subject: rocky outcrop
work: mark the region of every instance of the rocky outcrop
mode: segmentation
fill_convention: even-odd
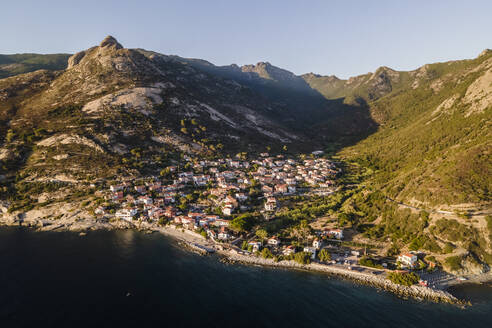
[[[99,46],[102,47],[113,47],[116,49],[121,49],[124,47],[112,36],[108,35],[100,44]]]

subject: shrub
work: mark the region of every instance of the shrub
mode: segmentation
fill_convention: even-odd
[[[447,258],[446,257],[445,262],[446,265],[450,270],[455,271],[459,270],[462,268],[461,264],[461,260],[462,260],[460,256],[451,256]]]
[[[294,261],[295,261],[300,264],[309,264],[311,259],[311,254],[306,252],[300,252],[295,254],[294,255]]]
[[[327,249],[323,249],[319,252],[318,257],[320,261],[322,261],[326,262],[331,260],[331,255]]]
[[[388,276],[388,279],[394,283],[401,285],[407,286],[411,286],[417,283],[420,279],[420,277],[416,274],[412,272],[408,273],[391,272]]]

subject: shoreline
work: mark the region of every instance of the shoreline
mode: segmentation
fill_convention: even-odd
[[[186,245],[188,250],[201,254],[214,253],[233,264],[238,263],[248,265],[257,265],[268,267],[301,270],[320,273],[325,273],[390,292],[400,297],[459,305],[470,304],[457,298],[445,290],[441,290],[415,285],[409,287],[396,284],[383,277],[356,271],[330,264],[311,263],[304,265],[291,261],[285,261],[276,262],[272,259],[264,259],[256,256],[240,254],[237,250],[232,249],[229,245],[223,245],[214,242],[192,231],[175,228],[174,226],[157,226],[143,222],[136,225],[132,223],[119,221],[103,223],[82,221],[74,222],[70,225],[64,224],[42,226],[42,225],[22,224],[0,220],[0,226],[12,226],[32,228],[38,231],[64,231],[79,232],[83,236],[87,232],[97,230],[132,230],[144,232],[157,232],[174,239]],[[474,282],[470,281],[456,282],[448,287]],[[482,282],[487,280],[476,280]]]
[[[268,267],[301,270],[310,272],[325,273],[390,292],[402,298],[412,298],[418,300],[422,300],[460,305],[466,305],[466,302],[457,298],[450,293],[444,290],[438,290],[416,285],[410,286],[405,286],[396,284],[385,278],[336,266],[317,263],[312,263],[304,265],[291,261],[284,261],[276,262],[272,259],[265,259],[254,256],[241,254],[237,251],[232,249],[226,249],[219,244],[214,244],[203,238],[202,236],[190,231],[183,232],[173,227],[164,227],[156,231],[172,237],[191,246],[190,244],[199,244],[204,247],[214,249],[216,254],[225,259],[232,264],[258,265]]]

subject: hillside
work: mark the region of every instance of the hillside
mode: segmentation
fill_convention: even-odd
[[[0,55],[0,79],[16,75],[30,72],[42,69],[51,70],[61,70],[67,68],[67,61],[70,56],[69,54],[49,54],[45,55],[35,54],[15,54],[13,55]]]
[[[117,173],[158,172],[167,163],[185,153],[201,154],[208,157],[219,152],[234,153],[239,151],[258,152],[271,148],[276,151],[286,147],[290,149],[316,149],[325,142],[326,136],[313,135],[308,127],[314,120],[327,122],[335,127],[327,136],[332,139],[345,139],[354,142],[367,134],[371,126],[364,124],[347,129],[341,122],[361,116],[360,120],[370,119],[364,107],[347,105],[321,98],[319,107],[302,108],[275,101],[272,97],[261,94],[249,85],[207,72],[169,56],[157,54],[139,49],[126,49],[112,37],[107,37],[101,44],[70,56],[66,70],[40,70],[0,80],[0,104],[1,176],[8,181],[20,176],[27,181],[57,180],[70,182],[93,178],[109,177]]]
[[[267,224],[269,232],[290,235],[292,226],[302,218],[315,226],[330,222],[350,231],[354,242],[380,245],[379,255],[394,255],[403,250],[424,250],[443,263],[454,257],[452,271],[483,272],[492,261],[492,220],[490,216],[491,157],[492,51],[485,51],[476,59],[426,65],[414,71],[400,72],[383,66],[374,72],[344,80],[335,77],[310,74],[299,76],[270,64],[216,66],[206,61],[161,54],[141,49],[126,49],[112,37],[107,37],[99,45],[72,55],[45,55],[1,56],[2,65],[11,65],[7,78],[0,78],[0,166],[1,208],[23,215],[47,206],[54,211],[84,213],[82,206],[94,192],[90,185],[104,185],[123,177],[133,179],[157,175],[169,166],[184,165],[184,158],[224,158],[240,153],[258,154],[265,151],[295,155],[321,149],[341,162],[344,168],[337,193],[311,201],[300,197],[279,213],[277,223]]]

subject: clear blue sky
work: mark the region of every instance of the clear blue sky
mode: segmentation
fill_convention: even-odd
[[[115,36],[126,48],[138,47],[163,53],[205,59],[219,65],[235,63],[240,65],[266,61],[299,74],[313,72],[325,75],[333,74],[344,78],[372,71],[383,65],[402,70],[414,69],[426,63],[476,57],[482,49],[492,48],[492,0],[362,0],[358,1],[298,0],[259,1],[211,0],[177,1],[143,0],[138,1],[124,0],[115,1],[105,0],[14,0],[2,1],[0,25],[0,53],[14,53],[33,52],[40,53],[75,52],[97,44],[108,34]]]

